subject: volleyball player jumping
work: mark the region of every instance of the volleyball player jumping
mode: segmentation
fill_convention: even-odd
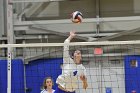
[[[80,50],[76,50],[73,54],[72,58],[70,57],[69,50],[69,45],[68,45],[71,40],[76,36],[75,32],[70,32],[70,36],[65,40],[64,45],[65,43],[63,53],[63,59],[62,74],[58,76],[57,81],[56,79],[56,84],[57,82],[58,86],[55,91],[55,93],[75,93],[75,91],[78,87],[78,80],[80,79],[82,82],[84,90],[85,89],[88,87],[86,74],[86,70],[84,66],[81,64],[82,56],[81,52]]]

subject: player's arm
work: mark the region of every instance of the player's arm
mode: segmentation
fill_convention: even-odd
[[[63,59],[64,63],[69,63],[70,59],[69,51],[69,47],[68,43],[70,43],[70,42],[75,36],[75,32],[70,32],[70,34],[68,38],[64,41],[64,46],[63,55]]]
[[[85,90],[88,86],[87,79],[85,75],[81,75],[80,78],[83,83],[83,87]]]

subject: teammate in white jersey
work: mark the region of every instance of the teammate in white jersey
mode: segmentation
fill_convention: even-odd
[[[53,83],[53,81],[51,77],[47,77],[47,79],[46,77],[43,83],[43,85],[44,89],[39,93],[54,93],[55,91],[56,90],[52,89]]]
[[[58,86],[55,91],[55,93],[75,93],[75,91],[78,87],[79,77],[80,79],[81,80],[83,84],[83,88],[86,89],[88,87],[86,75],[86,71],[85,67],[81,64],[82,57],[81,52],[80,50],[76,50],[73,54],[73,59],[70,57],[69,52],[69,45],[68,45],[71,40],[76,36],[75,32],[70,32],[70,36],[66,39],[64,43],[65,43],[63,53],[63,59],[62,74],[58,76],[57,81],[56,79],[56,84],[57,82]]]

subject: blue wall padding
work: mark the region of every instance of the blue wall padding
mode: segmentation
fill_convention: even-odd
[[[0,93],[7,93],[7,61],[5,60],[0,60]]]
[[[136,93],[140,93],[140,56],[125,56],[125,88],[126,86],[125,90],[126,88],[126,93],[132,93],[133,89],[134,91],[135,89]],[[138,64],[138,67],[132,67],[131,64],[131,60],[137,60]]]
[[[53,78],[54,82],[54,88],[53,86],[54,90],[56,86],[57,86],[55,82],[57,77],[62,73],[61,68],[60,66],[63,62],[62,58],[56,58],[54,59],[41,59],[33,61],[32,60],[29,64],[25,65],[26,73],[25,71],[26,77],[26,86],[28,89],[27,88],[26,93],[40,93],[41,90],[40,89],[43,83],[44,78],[50,76]],[[12,85],[12,93],[25,93],[24,86],[24,65],[22,60],[20,59],[15,59],[13,60],[12,61],[12,74],[11,72],[12,77],[11,81]],[[0,93],[7,93],[7,60],[0,60]]]
[[[27,89],[28,87],[27,93],[40,93],[41,89],[41,87],[43,84],[44,78],[49,76],[53,78],[54,82],[54,84],[53,88],[55,89],[56,85],[55,80],[56,82],[56,77],[57,79],[58,75],[60,75],[62,71],[60,66],[63,62],[62,58],[57,58],[53,59],[41,59],[33,61],[32,61],[28,64],[26,66],[26,79]]]
[[[12,82],[11,80],[12,84],[12,93],[24,93],[25,89],[24,91],[24,68],[23,61],[19,59],[16,59],[12,61]]]
[[[11,68],[12,70],[11,74],[12,78],[11,77],[12,89],[12,93],[24,93],[24,82],[23,84],[24,80],[23,68],[23,64],[22,60],[18,59],[14,59],[16,60],[12,60],[12,64]],[[7,93],[7,60],[0,60],[0,93]]]

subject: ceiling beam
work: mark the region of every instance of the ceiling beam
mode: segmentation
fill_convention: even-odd
[[[89,34],[78,34],[79,36],[92,37],[96,36],[94,37],[99,36],[110,36],[118,33],[98,33],[100,34],[91,33]]]
[[[97,39],[99,41],[105,41],[110,39],[119,37],[125,35],[126,35],[140,31],[140,27],[138,28],[126,31],[123,31],[119,33],[115,34],[114,35],[101,38]]]
[[[15,39],[17,40],[21,40],[34,39],[40,39],[41,35],[26,35],[22,36],[16,36]],[[0,40],[7,40],[7,37],[0,37]],[[46,35],[43,37],[41,38],[45,38],[45,39],[49,37]]]
[[[53,31],[46,28],[42,26],[40,27],[36,25],[34,26],[29,27],[32,29],[36,29],[45,31],[56,35],[67,37],[69,36],[69,34],[56,31]],[[89,39],[89,38],[81,36],[76,36],[75,38],[86,41],[90,40]]]
[[[140,21],[140,16],[132,16],[130,17],[116,17],[102,18],[87,18],[83,19],[83,23],[97,23],[98,21],[103,22],[110,22],[125,21]],[[45,20],[31,21],[21,21],[15,20],[14,22],[14,26],[27,25],[35,25],[33,24],[37,25],[50,24],[72,24],[71,20],[69,19],[63,19],[61,20]]]
[[[14,31],[18,31],[29,30],[29,26],[15,26],[14,29]]]
[[[18,19],[21,21],[23,14],[26,14],[24,13],[28,12],[32,5],[30,2],[22,11],[19,15],[18,13]]]
[[[38,9],[37,7],[32,14],[29,15],[31,16],[36,16],[40,14],[45,8],[46,10],[46,7],[51,3],[48,2],[44,2],[46,3],[42,3],[39,7],[38,5]]]
[[[27,16],[31,17],[32,14],[35,13],[38,8],[42,6],[41,5],[44,3],[35,3],[31,5],[33,6],[29,8],[31,9],[27,9],[29,10],[24,14]]]

